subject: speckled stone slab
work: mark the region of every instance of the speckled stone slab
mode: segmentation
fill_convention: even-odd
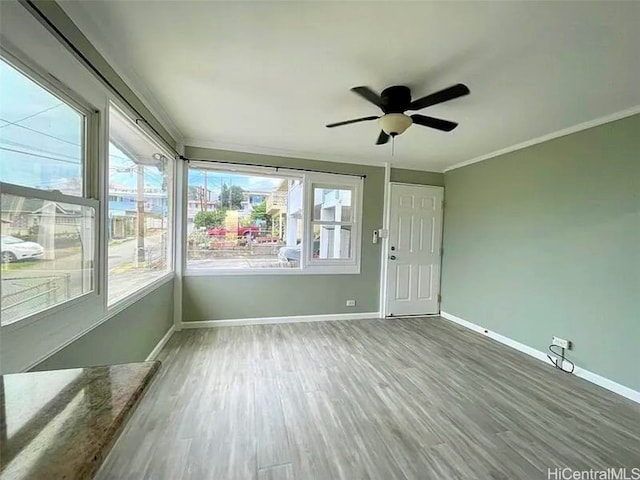
[[[143,362],[105,366],[4,375],[0,377],[0,479],[87,479],[92,477],[101,464],[125,422],[159,367],[160,362]]]

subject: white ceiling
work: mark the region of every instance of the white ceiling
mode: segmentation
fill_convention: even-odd
[[[185,143],[233,150],[372,164],[387,161],[410,168],[441,171],[452,165],[640,105],[640,2],[312,2],[278,2],[64,1],[63,8],[103,54]],[[391,157],[391,145],[374,146],[380,128],[374,121],[328,130],[324,124],[379,113],[377,109],[349,91],[350,86],[367,85],[378,91],[395,84],[408,85],[416,98],[459,82],[467,84],[472,94],[419,112],[459,122],[460,126],[450,134],[415,126],[396,139],[395,156]]]

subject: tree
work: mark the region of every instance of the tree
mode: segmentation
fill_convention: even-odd
[[[241,186],[233,185],[230,187],[223,183],[221,190],[220,197],[220,202],[223,207],[224,208],[232,210],[238,210],[242,208],[242,202],[244,199],[244,191]]]
[[[194,218],[194,225],[197,227],[211,228],[223,226],[225,220],[226,214],[226,210],[216,210],[214,211],[203,211],[197,212]]]
[[[251,219],[254,221],[260,221],[260,223],[264,222],[264,225],[269,228],[272,226],[272,216],[266,213],[266,200],[263,200],[259,205],[255,206],[251,214]]]

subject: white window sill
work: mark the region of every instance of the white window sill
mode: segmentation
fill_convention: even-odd
[[[270,275],[274,276],[283,275],[337,275],[344,274],[349,275],[360,274],[360,266],[338,266],[332,265],[330,266],[315,266],[304,269],[296,268],[284,268],[280,269],[266,268],[226,269],[208,269],[186,270],[183,277],[199,277],[222,276],[255,276]]]
[[[27,326],[33,323],[52,316],[62,314],[64,311],[81,303],[89,301],[93,297],[97,297],[96,291],[92,289],[92,291],[79,295],[64,302],[34,313],[26,317],[1,326],[2,332],[11,332]]]
[[[171,270],[161,277],[146,285],[132,294],[126,297],[120,299],[107,307],[106,316],[105,320],[114,316],[132,305],[158,288],[172,280],[174,278],[175,272]]]

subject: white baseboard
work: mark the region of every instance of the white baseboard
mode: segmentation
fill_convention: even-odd
[[[247,318],[238,319],[216,320],[184,322],[181,325],[183,329],[203,328],[212,328],[232,326],[242,326],[272,324],[313,322],[326,321],[361,320],[366,319],[380,319],[380,312],[370,312],[368,313],[325,314],[319,315],[309,315],[293,316],[271,317]]]
[[[489,337],[505,345],[522,352],[548,364],[551,364],[547,354],[529,346],[521,343],[480,326],[467,321],[461,318],[443,311],[440,316],[448,320]],[[635,402],[640,403],[640,392],[625,386],[606,378],[592,372],[576,366],[574,370],[573,374],[588,381],[627,398]]]
[[[145,361],[154,361],[159,353],[169,340],[175,331],[175,325],[172,325],[166,333],[150,353],[147,357]]]

